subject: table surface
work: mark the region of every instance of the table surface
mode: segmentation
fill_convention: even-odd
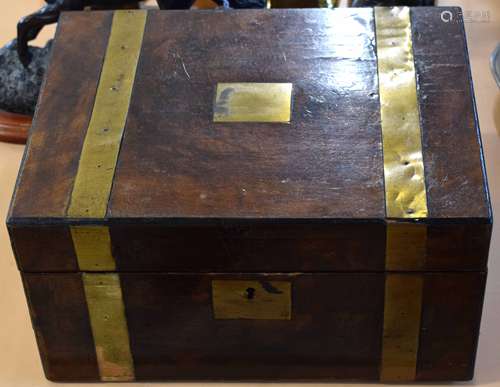
[[[466,27],[471,58],[474,83],[492,199],[494,210],[500,210],[500,92],[492,78],[489,67],[489,56],[500,39],[500,0],[441,0],[438,5],[462,5],[467,20]],[[18,387],[23,386],[44,386],[52,384],[44,378],[19,274],[15,264],[5,226],[0,223],[0,386]],[[489,263],[489,275],[480,337],[475,379],[471,384],[500,386],[500,235],[499,231],[500,223],[495,223]],[[0,143],[0,219],[5,219],[24,148],[23,146]],[[40,0],[16,0],[3,9],[0,18],[0,45],[14,36],[16,19],[31,12],[44,2]],[[43,32],[37,42],[41,42],[53,33],[53,27]],[[153,383],[135,385],[145,386]],[[70,384],[75,387],[81,384]],[[287,386],[293,384],[281,384]]]

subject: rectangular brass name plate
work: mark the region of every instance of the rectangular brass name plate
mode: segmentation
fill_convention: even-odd
[[[213,310],[215,319],[257,319],[280,320],[291,320],[291,283],[287,281],[269,281],[239,280],[212,280]]]
[[[218,83],[217,86],[214,107],[213,122],[262,122],[289,123],[291,115],[292,83]]]

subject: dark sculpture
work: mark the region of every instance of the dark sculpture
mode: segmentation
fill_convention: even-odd
[[[28,49],[28,42],[36,38],[43,27],[49,24],[57,23],[61,11],[82,10],[88,7],[95,9],[137,8],[139,1],[135,0],[46,0],[47,4],[36,12],[23,18],[18,24],[17,35],[17,49],[20,60],[25,67],[29,65],[31,58],[30,52]],[[196,0],[156,0],[160,9],[189,9]],[[264,8],[266,4],[266,0],[228,0],[228,3],[231,8]],[[215,0],[219,5],[223,5],[224,0]]]
[[[48,64],[52,44],[50,40],[44,48],[30,46],[28,49],[31,59],[28,66],[24,67],[19,63],[17,51],[17,45],[15,40],[14,40],[0,49],[0,109],[15,113],[32,115],[34,111],[42,81]]]

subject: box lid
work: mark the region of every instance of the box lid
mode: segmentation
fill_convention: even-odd
[[[464,33],[458,8],[366,9],[74,12],[62,14],[52,56],[7,222],[21,271],[123,270],[127,271],[313,271],[448,270],[481,270],[485,267],[491,230],[491,215]],[[391,154],[401,155],[401,170],[391,167]]]

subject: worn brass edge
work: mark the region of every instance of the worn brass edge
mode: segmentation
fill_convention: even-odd
[[[384,318],[380,380],[384,382],[410,382],[415,380],[417,364],[420,331],[423,285],[423,274],[405,274],[387,273],[385,281],[385,295]]]
[[[127,117],[138,61],[140,55],[147,14],[144,10],[124,10],[114,12],[111,30],[93,110],[83,145],[67,215],[74,218],[103,218],[106,213],[120,146]]]
[[[135,377],[134,364],[131,349],[119,275],[115,273],[82,273],[82,278],[96,352],[97,361],[100,375],[102,381],[133,381]]]

